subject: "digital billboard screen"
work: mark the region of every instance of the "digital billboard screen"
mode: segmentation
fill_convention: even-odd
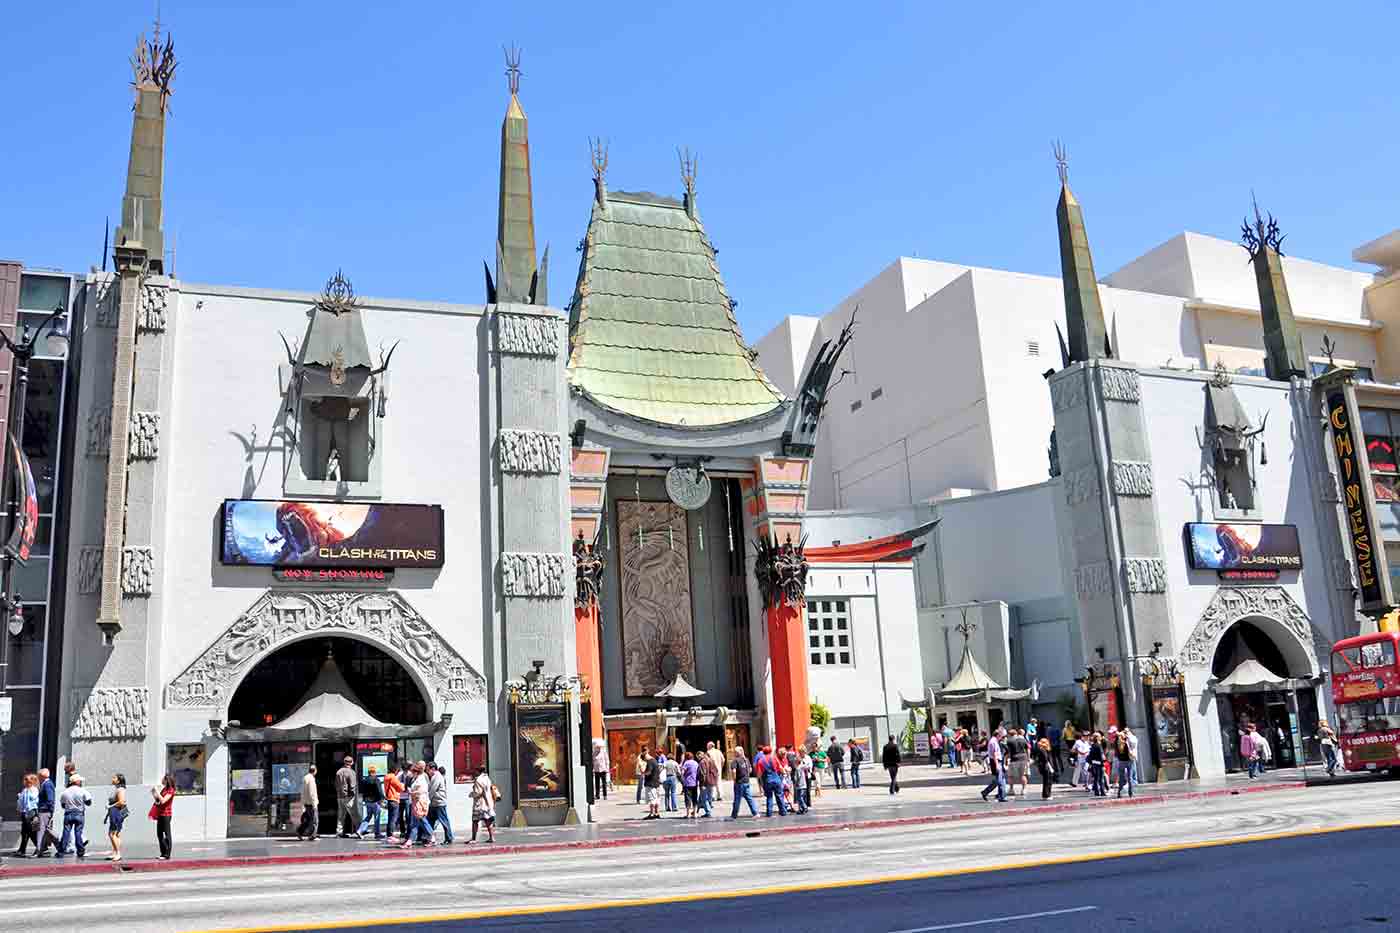
[[[1237,570],[1300,570],[1303,566],[1297,526],[1283,524],[1217,523],[1190,523],[1185,527],[1191,567],[1195,569],[1224,571]]]
[[[443,511],[441,506],[371,503],[315,502],[273,500],[225,500],[222,507],[221,562],[228,565],[265,566],[424,568],[443,567]]]

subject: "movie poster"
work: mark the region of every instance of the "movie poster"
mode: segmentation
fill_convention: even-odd
[[[1301,570],[1303,565],[1297,526],[1282,524],[1215,523],[1189,523],[1187,527],[1191,566],[1195,569],[1218,570]]]
[[[516,772],[519,801],[547,801],[565,803],[569,795],[568,780],[569,769],[567,735],[567,708],[563,705],[516,706]]]
[[[1165,687],[1151,687],[1152,721],[1159,762],[1185,759],[1188,755],[1182,693],[1180,686],[1173,685]]]
[[[443,566],[443,513],[440,506],[342,502],[309,502],[266,500],[227,500],[223,503],[221,557],[223,564],[265,566],[437,568]]]

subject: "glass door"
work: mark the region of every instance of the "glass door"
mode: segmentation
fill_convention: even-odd
[[[268,831],[271,798],[267,784],[268,758],[267,745],[260,743],[230,743],[229,748],[229,809],[228,836],[232,838],[265,836]]]
[[[271,769],[269,823],[266,831],[271,835],[291,835],[295,833],[300,821],[302,809],[300,799],[304,779],[313,761],[312,746],[309,742],[299,743],[275,743],[270,746],[269,756]]]

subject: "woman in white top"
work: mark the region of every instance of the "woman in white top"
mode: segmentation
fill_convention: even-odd
[[[487,833],[487,841],[494,843],[495,811],[495,800],[498,792],[488,775],[485,767],[479,767],[472,788],[473,807],[472,814],[472,833],[469,842],[476,842],[479,826],[485,825]]]

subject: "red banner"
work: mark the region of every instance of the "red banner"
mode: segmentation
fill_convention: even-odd
[[[29,461],[11,432],[9,438],[13,463],[12,482],[20,483],[19,512],[14,521],[10,538],[5,549],[22,563],[28,560],[36,536],[38,520],[38,507],[36,487]]]

